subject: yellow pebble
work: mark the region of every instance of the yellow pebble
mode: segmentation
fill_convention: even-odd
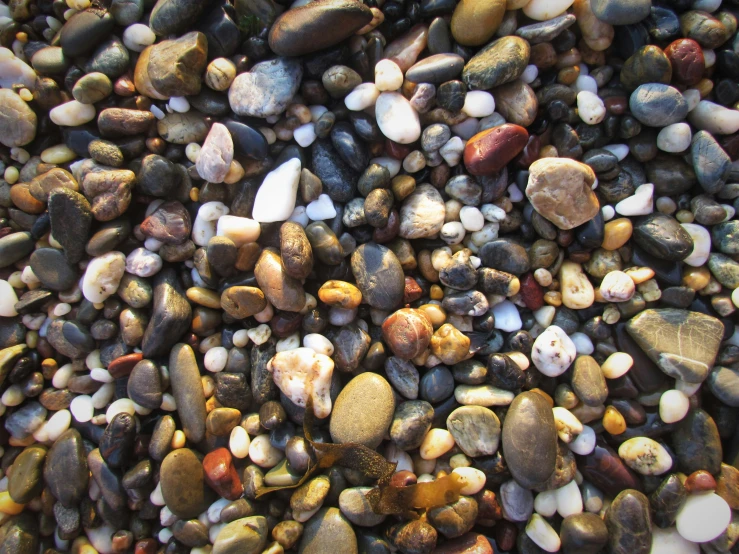
[[[227,173],[224,179],[224,184],[234,184],[238,182],[244,175],[245,171],[242,165],[237,161],[233,160],[230,165]]]
[[[4,178],[10,185],[14,184],[18,181],[19,177],[19,170],[14,166],[8,166],[5,170],[4,174]]]
[[[631,237],[633,230],[633,226],[629,218],[619,218],[606,222],[604,229],[604,239],[601,247],[607,250],[616,250],[624,245]]]
[[[683,272],[682,285],[690,288],[695,291],[699,291],[705,288],[709,284],[711,277],[710,270],[705,266],[700,267],[686,267]]]
[[[196,202],[198,201],[199,197],[199,188],[195,187],[193,187],[190,191],[190,192],[189,196],[191,201]]]
[[[432,285],[430,289],[430,298],[434,300],[442,300],[444,296],[443,290],[440,286],[436,285]]]
[[[75,152],[65,144],[59,144],[43,150],[40,156],[42,161],[49,164],[63,164],[74,160],[76,156]]]
[[[172,449],[179,449],[185,447],[186,437],[182,430],[176,430],[173,436],[171,443]]]
[[[16,515],[22,512],[24,508],[25,504],[19,504],[13,501],[8,491],[3,491],[5,492],[0,492],[0,512],[5,514],[12,515]]]
[[[439,305],[435,304],[426,304],[419,307],[420,310],[424,312],[431,322],[434,329],[440,327],[446,320],[446,313],[444,309]]]
[[[19,91],[19,95],[24,101],[29,102],[33,100],[33,93],[29,90],[26,88],[24,88]]]
[[[680,210],[675,214],[675,218],[681,223],[692,223],[694,220],[694,214],[688,210]]]
[[[23,32],[17,32],[15,36],[16,40],[24,44],[28,42],[28,37],[27,33]]]
[[[186,290],[186,296],[190,301],[203,306],[214,309],[220,309],[221,307],[220,297],[217,292],[201,287],[192,287]]]
[[[561,293],[558,291],[549,291],[544,294],[544,299],[545,303],[552,306],[557,307],[561,306],[562,300]]]
[[[620,435],[626,431],[626,423],[622,414],[613,406],[608,406],[603,417],[602,422],[605,430],[612,435]]]
[[[551,145],[547,145],[542,147],[539,154],[540,158],[558,157],[558,152],[555,146]]]
[[[554,407],[554,399],[547,393],[541,389],[539,388],[534,388],[530,390],[530,392],[534,392],[538,394],[543,397],[552,408]]]

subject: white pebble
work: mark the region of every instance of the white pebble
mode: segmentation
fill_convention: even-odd
[[[94,414],[94,411],[91,397],[87,395],[81,395],[75,397],[70,404],[70,411],[75,420],[81,423],[87,422],[91,420]]]
[[[578,115],[582,121],[590,125],[595,125],[603,121],[606,114],[606,110],[602,99],[592,92],[584,90],[577,94],[577,99]]]
[[[534,500],[534,510],[543,517],[552,517],[557,511],[557,505],[556,490],[550,490],[548,491],[544,491],[537,494]]]
[[[708,230],[701,225],[693,223],[682,223],[681,226],[686,230],[693,240],[693,249],[688,257],[683,260],[686,264],[695,267],[701,267],[707,263],[711,250],[711,236]]]
[[[465,102],[461,111],[470,117],[479,118],[486,117],[492,114],[495,110],[495,101],[493,95],[486,91],[478,90],[468,91],[465,96]]]
[[[92,396],[92,405],[94,409],[102,410],[110,403],[115,393],[115,383],[112,382],[103,384]]]
[[[673,153],[678,153],[687,150],[690,146],[692,137],[692,133],[690,127],[687,123],[682,122],[669,125],[663,128],[657,136],[656,143],[658,148],[663,151]]]
[[[278,340],[276,344],[276,352],[283,352],[299,348],[300,344],[300,332],[291,335],[285,338]]]
[[[120,413],[127,413],[130,415],[134,415],[135,411],[135,407],[133,401],[127,398],[122,398],[111,403],[106,412],[106,419],[109,424],[114,417]]]
[[[682,420],[687,414],[690,408],[690,402],[688,396],[680,390],[673,389],[665,392],[660,396],[659,405],[659,409],[660,419],[666,423],[674,423]]]
[[[672,459],[670,455],[662,445],[650,438],[646,437],[635,437],[625,441],[619,446],[618,453],[620,458],[633,470],[643,475],[660,475],[670,470],[672,466]]]
[[[645,183],[637,188],[633,195],[622,200],[616,204],[615,209],[618,214],[626,216],[647,215],[653,212],[653,201],[654,185],[651,183]]]
[[[401,161],[391,157],[378,157],[370,160],[370,164],[377,164],[382,166],[386,168],[389,173],[391,178],[395,177],[399,172],[401,168]]]
[[[49,111],[49,116],[53,123],[60,126],[77,126],[82,125],[91,121],[96,118],[96,111],[94,106],[90,104],[83,104],[73,99],[72,101],[59,105]]]
[[[380,91],[394,91],[400,88],[403,83],[403,73],[399,66],[393,61],[389,59],[383,59],[375,64],[375,86]]]
[[[321,194],[317,199],[309,203],[305,209],[308,218],[313,221],[320,221],[334,218],[337,213],[333,202],[327,194]]]
[[[426,435],[423,440],[419,450],[420,457],[425,460],[437,459],[450,450],[456,445],[453,437],[450,432],[444,429],[432,428]]]
[[[271,330],[269,326],[265,324],[261,324],[255,328],[249,329],[247,333],[249,337],[256,345],[260,345],[265,343],[270,338],[271,334]]]
[[[243,246],[245,244],[256,242],[259,237],[261,232],[261,228],[258,222],[253,219],[243,217],[228,215],[223,215],[218,221],[216,231],[217,236],[226,236],[233,241],[237,247]]]
[[[461,478],[461,488],[459,489],[459,493],[465,495],[474,495],[484,488],[486,481],[486,477],[484,473],[478,469],[470,467],[457,467],[451,472]]]
[[[86,299],[93,303],[100,303],[105,301],[109,297],[116,292],[126,268],[126,258],[122,252],[111,251],[104,254],[91,260],[87,266],[83,280],[82,287],[82,291]]]
[[[612,206],[608,205],[604,205],[601,210],[604,220],[605,221],[609,221],[615,217],[615,210]]]
[[[519,310],[515,304],[509,300],[505,300],[492,307],[492,312],[495,317],[495,328],[505,332],[513,332],[521,329],[523,324],[521,319]]]
[[[555,491],[557,506],[557,512],[564,518],[576,514],[582,513],[583,509],[583,505],[582,496],[579,488],[575,480],[574,480]]]
[[[463,206],[460,211],[460,220],[465,229],[465,230],[473,232],[481,230],[485,223],[485,219],[481,211],[477,208],[473,206]]]
[[[687,540],[681,536],[675,527],[671,527],[666,529],[662,529],[656,526],[652,526],[652,541],[650,554],[700,554],[700,546],[696,543]],[[719,550],[711,550],[715,553]]]
[[[45,429],[48,440],[53,442],[61,436],[69,427],[71,423],[71,414],[69,410],[63,409],[65,410],[60,410],[53,414],[45,424]]]
[[[151,277],[160,271],[163,266],[163,260],[159,255],[144,248],[140,247],[133,250],[126,259],[126,271],[140,277]]]
[[[109,383],[114,381],[114,379],[106,369],[100,368],[91,369],[90,376],[93,380],[103,383]]]
[[[541,548],[548,552],[557,552],[561,546],[561,541],[555,530],[551,526],[541,515],[534,513],[525,528],[526,533],[531,540]]]
[[[606,274],[601,283],[600,288],[600,293],[604,300],[611,302],[625,302],[631,299],[635,292],[635,283],[625,272],[616,270]]]
[[[677,531],[685,539],[692,542],[703,543],[715,539],[725,531],[731,521],[732,515],[731,509],[725,500],[715,493],[691,494],[677,513],[676,522]]]
[[[220,518],[221,512],[231,501],[225,498],[220,498],[209,506],[206,512],[208,520],[211,524],[215,524],[220,523]]]
[[[461,243],[465,236],[465,229],[462,223],[457,221],[444,223],[438,237],[451,246]]]
[[[582,431],[575,440],[568,444],[569,449],[576,454],[581,455],[588,455],[594,450],[596,442],[596,435],[594,429],[586,425],[583,425],[583,429]]]
[[[603,146],[603,148],[611,152],[617,157],[620,162],[628,155],[629,151],[629,146],[626,144],[611,144]]]
[[[52,384],[55,388],[60,389],[65,389],[70,379],[74,373],[74,369],[73,364],[69,363],[64,365],[57,369],[52,378]]]
[[[313,333],[309,333],[303,339],[303,345],[308,348],[310,348],[317,353],[327,356],[331,356],[334,351],[334,347],[330,340],[321,334]]]
[[[315,124],[312,122],[310,122],[300,126],[293,131],[293,137],[298,144],[302,147],[308,147],[315,141],[317,137],[315,133]]]
[[[251,442],[249,446],[249,456],[252,462],[261,467],[266,468],[274,467],[283,457],[283,453],[279,450],[273,447],[270,443],[268,434],[263,434],[255,437]]]
[[[5,406],[9,407],[13,407],[17,406],[22,403],[25,397],[19,384],[15,384],[10,386],[9,386],[0,398],[0,402]]]
[[[374,83],[362,83],[356,87],[345,97],[344,102],[347,108],[352,111],[361,111],[375,104],[381,92]]]
[[[229,448],[233,456],[238,459],[245,459],[249,454],[249,450],[251,441],[248,434],[244,428],[240,426],[237,426],[232,429],[229,439]]]
[[[228,351],[225,347],[217,346],[208,350],[204,357],[204,365],[206,370],[215,373],[223,371],[225,369],[228,358]]]
[[[627,373],[633,365],[634,362],[632,357],[628,354],[623,352],[615,352],[608,357],[604,362],[601,367],[602,372],[607,379],[616,379]]]
[[[400,144],[411,144],[421,137],[421,126],[418,114],[410,103],[402,94],[395,92],[383,92],[377,97],[375,105],[375,115],[378,127],[384,136]],[[347,96],[347,107],[352,110],[349,106]]]
[[[141,52],[148,46],[152,44],[156,41],[156,35],[147,25],[136,23],[127,27],[124,31],[122,37],[124,45],[130,50],[137,52]]]
[[[241,348],[245,347],[249,341],[248,331],[245,329],[240,329],[234,333],[233,338],[232,338],[234,346]]]
[[[14,307],[18,300],[17,294],[11,285],[6,280],[0,279],[0,317],[14,317],[18,314]]]
[[[586,91],[597,95],[598,90],[598,86],[596,81],[592,76],[580,74],[572,87],[576,92]]]
[[[591,339],[585,333],[579,332],[575,332],[570,337],[572,341],[575,345],[576,351],[578,355],[591,355],[594,351],[594,346]]]
[[[538,76],[538,66],[531,64],[527,65],[520,77],[521,81],[527,84],[531,84]]]
[[[577,350],[574,343],[566,333],[558,326],[552,325],[545,330],[535,341],[533,345],[531,357],[534,364],[541,372],[550,377],[555,377],[561,375],[570,365],[574,360],[577,354]]]
[[[174,111],[180,113],[187,113],[190,109],[190,105],[186,97],[172,97],[169,99],[168,106]]]
[[[252,218],[258,223],[267,223],[287,220],[295,207],[299,181],[301,172],[301,163],[299,159],[292,158],[268,173],[257,192],[254,202]]]
[[[555,425],[559,439],[566,444],[572,442],[583,430],[583,425],[574,414],[565,408],[557,406],[552,409],[554,418]]]

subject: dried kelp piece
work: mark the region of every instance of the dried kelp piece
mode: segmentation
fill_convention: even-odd
[[[314,442],[313,435],[314,418],[311,399],[309,397],[303,422],[305,438],[313,449],[317,462],[309,467],[305,474],[296,484],[261,488],[257,493],[257,498],[269,493],[280,490],[297,488],[307,481],[317,470],[340,466],[358,471],[367,477],[377,480],[377,486],[367,493],[366,497],[374,512],[378,514],[409,514],[412,510],[433,508],[456,502],[459,498],[463,483],[461,478],[456,474],[447,475],[430,482],[401,487],[390,485],[390,480],[398,464],[389,462],[383,456],[363,445],[355,443],[334,444]]]

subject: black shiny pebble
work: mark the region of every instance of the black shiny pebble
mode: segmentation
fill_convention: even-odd
[[[268,144],[266,138],[260,132],[248,125],[237,121],[233,119],[226,119],[223,123],[229,131],[232,137],[235,151],[240,153],[248,157],[259,160],[266,158],[268,154]]]

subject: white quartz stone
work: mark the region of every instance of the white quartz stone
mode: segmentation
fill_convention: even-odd
[[[290,216],[295,206],[301,170],[301,162],[296,158],[292,158],[267,174],[256,195],[253,211],[253,218],[256,222],[265,223],[281,221],[286,221]]]
[[[378,125],[384,136],[400,144],[409,144],[419,139],[421,134],[421,127],[418,114],[407,99],[402,94],[395,92],[383,92],[378,96],[375,106],[375,113]]]

